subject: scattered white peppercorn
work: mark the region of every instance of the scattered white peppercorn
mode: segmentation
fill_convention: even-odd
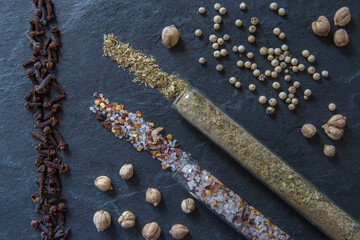
[[[273,115],[275,112],[275,108],[271,106],[268,106],[266,109],[266,114],[271,115]]]
[[[324,145],[323,151],[325,156],[331,158],[333,158],[335,156],[336,152],[335,147],[332,145]]]
[[[336,109],[336,105],[334,103],[330,103],[328,106],[328,109],[331,111],[335,111]]]
[[[261,74],[260,70],[256,69],[253,71],[253,75],[256,77],[257,77]]]
[[[220,72],[221,71],[223,71],[224,67],[223,69],[223,65],[219,64],[216,66],[216,70]]]
[[[229,83],[234,84],[238,81],[237,80],[235,77],[230,77],[229,82]]]
[[[273,107],[277,105],[277,100],[274,98],[270,98],[269,101],[269,105]]]
[[[284,69],[288,66],[287,65],[285,62],[281,62],[280,65],[281,68]]]
[[[215,3],[214,5],[214,9],[217,11],[219,11],[221,7],[222,6],[218,3]]]
[[[215,50],[217,50],[219,48],[219,44],[215,42],[215,43],[212,44],[212,48]]]
[[[304,96],[304,98],[303,96],[304,100],[308,100],[308,96]]]
[[[298,67],[296,66],[292,66],[290,67],[293,72],[298,72]]]
[[[240,61],[237,61],[237,67],[243,67],[244,66],[244,62],[242,60],[238,60]]]
[[[285,44],[284,43],[281,47],[282,52],[283,51],[287,51],[288,50],[288,46]]]
[[[270,61],[274,60],[274,56],[272,55],[268,55],[267,58],[268,61]]]
[[[298,67],[299,72],[300,71],[304,71],[305,69],[305,65],[303,64],[299,64]]]
[[[257,17],[252,17],[250,20],[251,24],[256,25],[258,24],[259,20]]]
[[[201,64],[205,64],[206,62],[205,58],[201,57],[200,59],[199,57],[199,63]]]
[[[305,89],[304,91],[304,95],[308,97],[311,96],[312,92],[310,89]]]
[[[309,123],[305,124],[301,127],[301,132],[304,137],[309,139],[313,137],[316,133],[317,132],[316,128],[313,124]]]
[[[252,25],[251,25],[248,30],[249,30],[250,33],[255,33],[256,31],[256,26]]]
[[[222,57],[223,56],[227,56],[228,52],[226,49],[221,49],[220,53]]]
[[[310,52],[307,50],[303,50],[302,52],[302,56],[306,58],[308,58],[310,56]]]
[[[269,55],[273,55],[274,53],[274,48],[268,48],[267,51],[268,49],[267,54]]]
[[[217,41],[217,39],[216,35],[210,35],[209,37],[209,41],[213,43]]]
[[[284,16],[286,14],[286,10],[283,8],[279,8],[278,13],[280,16]]]
[[[228,34],[224,34],[223,39],[226,41],[230,40],[230,36]]]
[[[269,77],[270,75],[271,77],[271,71],[270,70],[266,70],[265,73],[265,75]]]
[[[232,48],[232,52],[238,52],[238,47],[237,46],[233,46]]]
[[[264,96],[260,96],[258,100],[259,100],[259,103],[264,104],[267,102],[267,98]]]
[[[292,58],[291,61],[292,66],[293,65],[297,65],[298,63],[298,59],[296,58]]]
[[[311,67],[308,67],[307,72],[312,75],[314,74],[316,70],[315,69],[313,66],[309,66]]]
[[[248,52],[246,55],[247,58],[252,59],[254,56],[255,55],[251,52]]]
[[[203,7],[200,7],[198,10],[198,11],[200,14],[204,14],[206,11],[207,10]]]
[[[297,98],[293,98],[291,101],[292,104],[297,105],[298,103],[298,99]]]
[[[213,19],[214,23],[220,23],[222,21],[222,17],[220,15],[216,15],[216,17],[215,15]]]
[[[239,19],[238,18],[235,22],[235,24],[237,27],[241,27],[242,25],[242,21]]]
[[[279,97],[281,100],[285,100],[287,98],[287,94],[285,92],[281,92],[279,93]]]
[[[275,59],[271,61],[271,65],[274,67],[277,67],[279,65],[279,61],[276,59]]]
[[[329,72],[327,70],[323,70],[321,73],[322,76],[326,78],[327,77],[329,76]]]
[[[239,6],[241,10],[246,10],[247,8],[247,6],[245,2],[242,2],[242,4],[241,2]]]
[[[315,56],[314,55],[310,55],[307,57],[307,61],[311,63],[315,61]]]
[[[280,28],[276,27],[278,28],[274,28],[273,30],[273,34],[277,36],[278,36],[281,32]]]
[[[234,86],[237,88],[240,88],[241,87],[241,83],[238,81],[237,81]]]
[[[300,82],[296,81],[293,83],[293,85],[295,88],[299,88],[301,86]]]
[[[221,56],[220,51],[216,50],[217,51],[214,51],[213,55],[215,58],[219,58]]]
[[[246,49],[245,48],[243,45],[239,45],[241,46],[238,46],[238,52],[241,53],[245,52]]]
[[[198,28],[195,32],[195,35],[198,37],[202,36],[202,31],[199,29]]]
[[[273,82],[272,87],[276,90],[280,88],[280,83],[278,82]]]
[[[257,68],[257,64],[256,63],[252,63],[250,68],[252,69],[250,70],[256,70]]]
[[[290,82],[292,79],[290,75],[286,75],[285,74],[284,79],[286,82]]]
[[[316,74],[315,72],[312,76],[312,78],[316,81],[320,80],[321,76],[320,74],[316,72]]]
[[[272,2],[269,7],[270,7],[270,9],[274,11],[278,8],[278,4],[276,2]]]
[[[263,82],[263,80],[264,82],[266,78],[265,74],[261,74],[258,76],[258,80]]]
[[[276,66],[274,69],[275,72],[280,73],[281,73],[282,69],[280,66]]]
[[[283,61],[285,59],[285,55],[284,54],[280,54],[278,58],[279,61]]]
[[[226,14],[227,11],[225,7],[221,7],[219,10],[219,13],[222,15]]]
[[[249,86],[249,90],[253,92],[254,91],[256,90],[256,86],[254,84],[250,84]]]
[[[289,69],[285,69],[284,72],[286,74],[290,73],[289,72]]]
[[[248,42],[253,43],[255,42],[255,37],[252,35],[251,34],[248,38]]]
[[[245,68],[251,68],[251,64],[252,65],[250,61],[246,61],[244,64]]]
[[[287,97],[285,100],[286,103],[289,104],[291,103],[291,98]]]
[[[288,96],[291,100],[295,98],[295,95],[293,93],[289,93]]]
[[[279,39],[281,39],[282,40],[286,38],[286,34],[283,32],[282,32],[278,35]]]
[[[268,51],[266,47],[261,47],[259,51],[262,56],[263,54],[263,56],[267,54]]]
[[[215,23],[213,27],[215,31],[216,30],[219,30],[220,28],[220,24],[219,23]]]
[[[288,89],[288,92],[292,94],[295,94],[296,92],[296,88],[294,86],[290,86]]]
[[[290,63],[291,61],[291,57],[290,56],[286,56],[284,59],[285,64],[286,63]]]
[[[296,106],[293,104],[291,103],[288,105],[288,109],[291,111],[295,110]]]
[[[274,71],[271,73],[271,77],[273,78],[277,78],[278,77],[278,73]]]

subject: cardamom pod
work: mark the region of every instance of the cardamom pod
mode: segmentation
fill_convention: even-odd
[[[319,36],[327,36],[329,34],[331,26],[330,28],[330,24],[329,21],[325,16],[321,16],[319,17],[318,17],[317,21],[312,22],[312,24],[311,26],[314,33]]]
[[[350,11],[348,7],[342,7],[335,13],[334,18],[334,22],[335,26],[343,26],[347,25],[350,21],[351,19],[351,15]]]
[[[346,46],[349,42],[349,37],[346,31],[347,30],[342,29],[338,29],[340,30],[337,30],[334,34],[333,40],[336,46],[338,47],[342,47]]]

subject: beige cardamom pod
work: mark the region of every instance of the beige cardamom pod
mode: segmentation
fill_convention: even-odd
[[[343,129],[335,127],[336,126],[330,126],[327,124],[326,124],[321,127],[325,130],[324,131],[329,138],[333,140],[338,140],[342,137],[344,133]]]
[[[351,15],[350,11],[348,7],[342,7],[335,13],[334,18],[334,22],[335,26],[343,26],[347,25],[350,21],[351,19]]]
[[[334,36],[333,38],[334,42],[337,47],[342,47],[346,46],[349,42],[349,37],[346,31],[347,30],[341,29],[337,30],[334,34]]]
[[[322,16],[318,17],[317,21],[312,22],[312,24],[311,26],[314,33],[319,36],[327,36],[329,33],[331,28],[330,25],[329,21],[325,16]]]

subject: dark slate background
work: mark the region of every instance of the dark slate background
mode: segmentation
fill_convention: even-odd
[[[229,33],[232,42],[225,44],[230,53],[228,58],[217,60],[213,58],[211,46],[207,39],[213,32],[212,19],[216,12],[212,7],[215,2],[169,1],[124,1],[54,1],[57,19],[55,23],[61,29],[63,45],[55,73],[59,83],[64,86],[68,97],[62,104],[59,128],[71,149],[62,155],[63,160],[69,164],[70,172],[62,178],[63,188],[62,195],[68,198],[69,211],[65,223],[72,228],[71,239],[141,239],[141,229],[147,222],[154,221],[159,223],[163,232],[160,239],[172,239],[168,232],[173,224],[180,223],[190,227],[191,239],[242,239],[239,234],[198,202],[196,211],[189,215],[182,213],[179,202],[190,195],[171,177],[171,172],[162,170],[159,163],[153,160],[148,153],[138,152],[125,141],[116,139],[99,125],[88,109],[93,100],[92,93],[96,90],[105,94],[110,100],[123,103],[129,111],[140,110],[145,118],[168,130],[178,139],[184,150],[191,152],[196,159],[296,239],[327,239],[326,237],[214,144],[178,115],[167,100],[157,90],[131,83],[133,76],[122,70],[108,58],[102,58],[103,33],[114,33],[120,40],[131,43],[135,48],[155,57],[163,70],[169,73],[175,72],[202,91],[220,107],[329,196],[356,219],[360,217],[360,186],[359,182],[360,128],[359,120],[360,102],[360,79],[359,64],[360,58],[359,1],[346,1],[351,10],[353,19],[346,28],[350,36],[350,44],[342,49],[335,47],[331,38],[318,38],[311,32],[310,23],[320,15],[325,15],[332,21],[333,15],[343,4],[338,1],[282,0],[278,3],[287,10],[288,16],[281,17],[271,11],[267,1],[248,1],[248,11],[244,12],[238,8],[239,1],[220,1],[228,10],[220,34]],[[0,82],[1,100],[0,134],[1,157],[0,192],[1,205],[0,218],[0,239],[39,239],[39,233],[30,228],[30,220],[40,218],[34,211],[34,205],[29,196],[38,189],[33,180],[38,176],[33,165],[36,154],[34,147],[38,142],[28,134],[35,122],[32,111],[25,110],[23,97],[32,86],[20,64],[31,56],[25,34],[28,28],[28,20],[34,16],[30,1],[1,1]],[[287,35],[286,43],[301,62],[306,63],[300,54],[302,49],[309,49],[316,57],[316,69],[329,69],[331,78],[315,82],[306,73],[295,74],[294,78],[302,83],[301,93],[305,88],[313,89],[313,96],[308,103],[301,100],[296,112],[290,112],[282,101],[279,105],[275,117],[269,118],[257,100],[260,95],[271,97],[276,94],[269,83],[261,84],[252,76],[250,71],[238,69],[235,64],[239,57],[231,52],[231,46],[243,44],[254,52],[256,61],[263,71],[271,66],[258,53],[259,46],[280,47],[282,42],[272,34],[272,28],[279,26]],[[340,141],[334,142],[327,138],[320,127],[333,114],[326,108],[329,102],[335,102],[338,107],[337,113],[344,114],[348,119],[344,137]],[[170,50],[161,45],[160,36],[162,28],[175,23],[181,34],[180,44]],[[94,212],[101,209],[109,211],[113,222],[108,230],[98,233],[92,222]],[[124,210],[132,210],[137,218],[136,227],[123,230],[116,220]],[[94,188],[93,181],[98,175],[107,175],[112,179],[115,190],[104,193]],[[145,202],[145,192],[148,187],[158,188],[164,196],[160,206],[156,208]],[[249,18],[256,15],[260,20],[256,40],[253,46],[247,43]],[[307,122],[317,125],[319,134],[309,141],[300,134],[300,127]],[[120,167],[126,163],[133,163],[136,175],[129,181],[123,181],[118,174]],[[330,160],[322,154],[323,144],[335,144],[337,151],[336,159]],[[229,84],[227,79],[235,75],[244,86],[240,91]],[[225,71],[221,75],[214,69],[218,61],[224,63]],[[234,24],[236,18],[241,18],[247,27],[237,29]],[[205,36],[202,40],[195,37],[193,32],[198,28],[202,29]],[[252,81],[258,86],[255,95],[246,88]],[[196,12],[199,6],[207,7],[207,15],[202,16]],[[204,57],[208,60],[205,66],[198,64],[198,57]],[[288,86],[284,81],[279,80],[283,86]]]

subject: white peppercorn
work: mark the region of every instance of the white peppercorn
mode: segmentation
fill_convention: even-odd
[[[282,40],[286,38],[286,34],[283,32],[282,32],[278,35],[279,39],[281,39]]]
[[[311,67],[308,67],[307,72],[312,75],[314,74],[316,70],[315,69],[313,66],[309,66]]]
[[[213,43],[217,41],[217,39],[216,35],[210,35],[209,37],[209,41]]]
[[[264,82],[266,78],[265,74],[261,74],[258,76],[258,80],[263,82],[263,80]]]
[[[252,59],[254,56],[255,55],[251,52],[248,52],[246,55],[247,58]]]
[[[215,15],[213,19],[214,23],[219,23],[223,20],[222,19],[220,15],[216,15],[216,17]]]
[[[265,73],[265,75],[269,77],[270,75],[271,77],[271,71],[270,70],[266,70]]]
[[[286,56],[290,56],[291,55],[290,51],[286,50],[288,51],[284,51],[284,55]]]
[[[238,18],[235,22],[235,24],[237,27],[241,27],[242,25],[242,21],[239,19]]]
[[[267,58],[268,61],[270,61],[274,60],[274,56],[272,55],[268,55]]]
[[[278,13],[280,16],[284,16],[286,13],[285,9],[283,8],[279,8]]]
[[[280,54],[278,58],[279,61],[283,61],[285,59],[285,55],[284,54]]]
[[[281,73],[282,69],[280,66],[278,66],[274,68],[274,71],[278,73]]]
[[[296,66],[292,66],[290,67],[293,72],[298,72],[298,67]]]
[[[239,6],[241,10],[246,10],[247,8],[246,4],[247,3],[243,2],[242,3],[241,2]]]
[[[272,2],[269,7],[270,7],[270,9],[274,11],[278,8],[278,4],[276,2]]]
[[[274,53],[274,49],[272,48],[268,48],[267,51],[268,49],[267,54],[269,55],[273,55]]]
[[[257,77],[261,74],[260,70],[256,69],[253,71],[253,75],[256,77]]]
[[[297,105],[298,103],[298,99],[297,98],[293,98],[291,101],[292,104]]]
[[[335,111],[336,109],[336,105],[334,103],[330,103],[328,106],[328,109],[331,111]]]
[[[240,61],[237,61],[237,67],[243,67],[244,66],[244,62],[242,60],[238,60]]]
[[[201,64],[205,64],[206,62],[205,58],[201,57],[200,59],[199,57],[199,63]]]
[[[285,100],[286,103],[289,104],[291,103],[291,98],[287,97]]]
[[[312,76],[312,78],[316,81],[320,80],[321,76],[320,74],[316,72],[316,74],[315,72]]]
[[[271,61],[271,65],[274,67],[278,66],[279,65],[279,61],[276,59],[275,59]]]
[[[289,93],[288,96],[291,100],[295,98],[295,95],[293,93]]]
[[[251,25],[248,30],[249,30],[250,33],[255,33],[256,31],[256,26],[252,25]]]
[[[215,43],[212,44],[212,48],[215,50],[219,48],[219,44],[215,42]]]
[[[293,65],[297,65],[298,63],[298,59],[296,58],[292,58],[291,61],[292,66]]]
[[[277,36],[278,36],[281,32],[280,28],[276,27],[278,28],[274,28],[273,30],[273,34]]]
[[[294,104],[290,103],[288,106],[288,109],[291,111],[295,110],[295,108],[296,108]]]
[[[300,82],[296,81],[293,83],[293,85],[295,88],[299,88],[301,86]]]
[[[235,84],[237,81],[238,80],[234,77],[230,77],[229,82],[231,84]]]
[[[272,87],[276,90],[280,88],[280,83],[278,82],[273,82]]]
[[[280,55],[281,53],[281,49],[279,48],[275,48],[274,51],[275,55]]]
[[[281,68],[284,69],[288,66],[287,65],[285,62],[281,62],[280,65]]]
[[[237,46],[233,46],[232,49],[233,52],[238,52],[238,47]]]
[[[215,58],[219,58],[221,56],[220,51],[216,50],[217,51],[214,51],[213,55]]]
[[[251,34],[248,38],[248,42],[253,43],[255,42],[255,37],[252,35]]]
[[[287,94],[285,92],[281,92],[279,93],[279,97],[281,100],[285,100],[287,98]]]
[[[290,86],[288,89],[288,92],[292,94],[295,94],[296,92],[296,88],[294,86]]]
[[[241,46],[238,46],[238,52],[241,53],[245,52],[246,49],[245,48],[243,45],[239,45]]]
[[[214,5],[214,9],[217,11],[219,11],[221,7],[222,6],[218,3],[215,3]]]
[[[332,145],[324,145],[323,151],[325,156],[331,158],[333,158],[335,155],[335,151],[336,153],[335,147]]]
[[[260,96],[258,100],[259,100],[259,103],[264,104],[267,102],[267,98],[264,96]]]
[[[310,89],[305,89],[304,91],[304,95],[308,97],[311,96],[312,92]]]
[[[200,14],[204,14],[206,11],[207,10],[203,7],[200,7],[198,10],[198,11]]]
[[[270,98],[269,101],[269,105],[273,107],[277,105],[277,100],[274,98]]]
[[[252,63],[251,66],[251,70],[256,70],[257,68],[257,64],[256,63]]]
[[[195,35],[199,37],[202,36],[202,31],[199,29],[198,28],[195,32]]]
[[[283,51],[287,51],[288,50],[288,46],[285,44],[284,43],[281,47],[282,52]]]
[[[227,12],[226,8],[222,7],[219,9],[219,13],[222,15],[226,14],[226,10]]]
[[[275,108],[271,106],[268,106],[266,109],[266,114],[271,115],[273,115],[275,112]]]
[[[304,98],[303,96],[304,100],[308,100],[308,96],[304,96]]]
[[[220,46],[224,44],[224,39],[223,38],[219,38],[218,37],[217,42]]]
[[[256,90],[256,86],[254,84],[250,84],[249,86],[249,90],[253,92],[254,91]]]
[[[305,69],[305,65],[303,64],[299,64],[298,67],[299,72],[300,71],[304,71]]]
[[[230,40],[230,36],[228,34],[224,34],[223,39],[226,41]]]
[[[214,30],[219,30],[220,28],[220,24],[216,23],[213,25]]]
[[[285,74],[284,79],[286,82],[290,82],[292,79],[290,75],[286,75]]]
[[[220,72],[221,71],[223,71],[224,67],[223,69],[223,65],[219,64],[216,66],[216,70]]]
[[[226,56],[228,53],[229,52],[225,49],[221,49],[221,50],[220,52],[221,56]]]
[[[286,75],[287,74],[289,73],[289,69],[285,69],[284,71]]]
[[[302,56],[306,58],[309,57],[310,53],[308,50],[303,50],[302,52]]]
[[[315,56],[313,55],[309,55],[307,59],[307,61],[311,63],[315,61]]]
[[[262,56],[263,54],[263,56],[267,54],[267,50],[268,51],[266,47],[261,47],[259,51]]]
[[[285,64],[286,63],[290,63],[291,61],[291,57],[290,56],[286,56],[284,59]]]
[[[241,87],[241,83],[238,81],[237,81],[234,86],[237,88],[240,88]]]
[[[322,76],[324,77],[328,77],[329,76],[329,72],[327,70],[323,70],[321,73]]]
[[[245,68],[251,68],[251,64],[252,65],[250,61],[246,61],[244,64]]]
[[[271,74],[272,79],[273,78],[277,78],[278,74],[277,72],[273,71]]]

